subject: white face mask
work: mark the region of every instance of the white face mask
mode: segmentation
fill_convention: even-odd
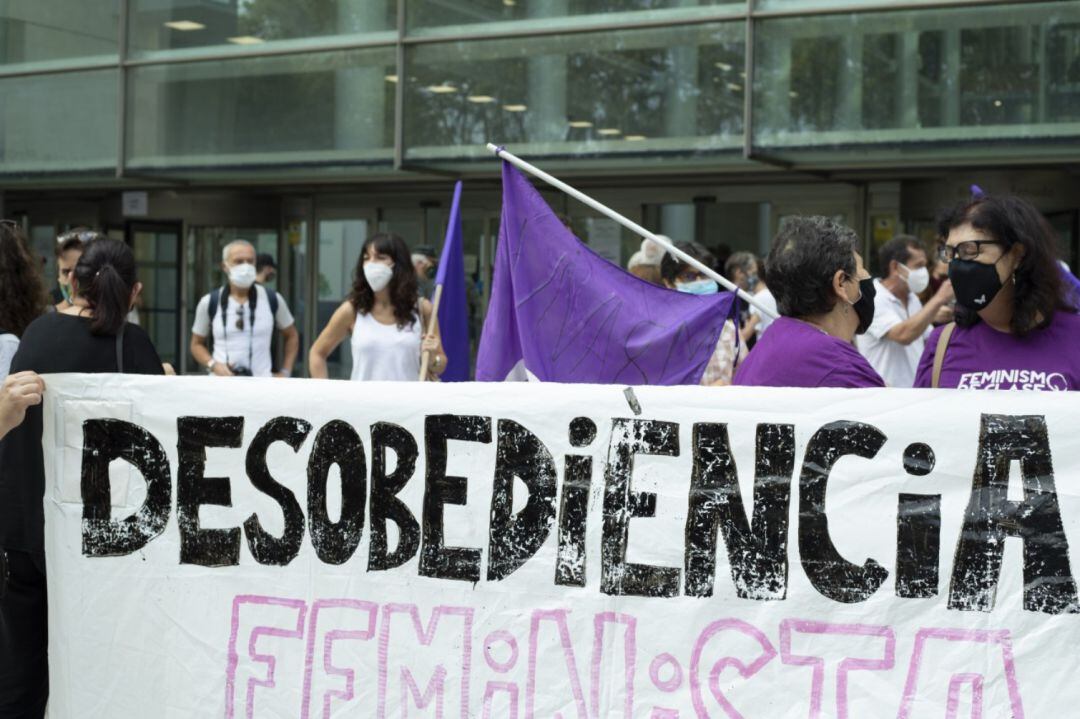
[[[253,264],[246,263],[242,263],[237,265],[232,266],[229,271],[229,279],[231,284],[240,289],[248,289],[256,282],[256,270]]]
[[[928,268],[924,267],[916,269],[911,269],[904,265],[900,265],[907,272],[906,281],[910,290],[916,294],[923,292],[929,285],[930,280]]]
[[[384,289],[389,283],[393,275],[393,266],[375,261],[364,262],[363,268],[364,276],[374,292],[378,292]]]

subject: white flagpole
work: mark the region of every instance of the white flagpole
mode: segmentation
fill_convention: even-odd
[[[513,165],[562,191],[644,238],[651,240],[678,258],[717,282],[723,287],[735,293],[742,299],[770,318],[777,318],[774,312],[757,301],[748,293],[738,288],[735,284],[695,258],[680,250],[667,240],[650,232],[641,226],[574,188],[505,150],[489,142],[486,147],[497,156],[509,162]]]

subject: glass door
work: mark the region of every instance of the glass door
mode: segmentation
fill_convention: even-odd
[[[126,224],[125,240],[133,249],[137,267],[137,277],[143,284],[143,290],[131,318],[147,331],[162,360],[179,368],[181,353],[181,299],[180,295],[181,241],[182,226],[180,222],[149,222],[133,221]]]
[[[370,234],[374,233],[376,226],[375,212],[352,212],[343,214],[323,212],[317,223],[317,284],[314,338],[325,328],[334,312],[348,296],[352,288],[354,272],[364,243]],[[328,374],[331,379],[348,379],[352,366],[350,338],[346,338],[328,358]]]

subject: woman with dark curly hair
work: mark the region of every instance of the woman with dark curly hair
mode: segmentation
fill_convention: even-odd
[[[437,332],[424,336],[424,329],[429,326],[432,309],[429,300],[418,297],[417,278],[407,246],[402,238],[394,234],[378,233],[365,242],[355,270],[352,292],[335,312],[309,352],[309,367],[312,378],[327,378],[327,358],[345,338],[351,336],[352,366],[351,379],[355,381],[416,381],[419,377],[422,353],[431,352],[430,371],[438,377],[445,370],[447,362]]]
[[[788,387],[830,387],[851,388],[884,386],[884,381],[852,344],[855,335],[864,333],[873,321],[875,288],[859,252],[860,244],[854,231],[830,219],[819,217],[790,217],[780,229],[765,265],[767,286],[773,291],[780,315],[756,344],[735,375],[734,385]]]
[[[982,195],[944,212],[938,223],[941,260],[948,263],[950,280],[956,296],[956,322],[937,328],[925,345],[914,386],[973,389],[1080,390],[1080,318],[1071,304],[1055,255],[1054,233],[1039,211],[1019,197]]]
[[[4,220],[0,222],[0,383],[6,378],[20,338],[28,325],[44,312],[48,301],[41,274],[20,227],[12,221]]]

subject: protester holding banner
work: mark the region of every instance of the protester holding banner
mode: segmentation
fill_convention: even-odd
[[[31,371],[8,374],[0,386],[0,439],[4,438],[10,431],[21,424],[24,420],[27,409],[32,406],[41,404],[44,388],[44,384],[40,376]]]
[[[25,420],[0,442],[0,545],[8,560],[8,577],[0,612],[0,716],[42,717],[48,693],[47,630],[43,513],[44,475],[42,448],[42,415],[40,407],[30,406]],[[61,372],[163,374],[163,365],[146,332],[125,320],[143,286],[136,280],[134,254],[124,242],[100,238],[87,244],[71,275],[71,307],[39,317],[27,327],[11,366],[12,375],[30,371],[44,374]],[[34,381],[26,380],[32,390]]]
[[[732,320],[726,320],[723,325],[716,347],[706,366],[700,382],[701,385],[720,386],[730,385],[735,368],[746,355],[746,345],[738,340],[736,327]],[[666,287],[681,292],[698,295],[709,295],[716,294],[721,290],[716,281],[707,277],[697,269],[668,253],[664,253],[659,270]],[[709,251],[694,242],[677,242],[676,247],[706,265],[711,266],[715,260]]]
[[[926,343],[914,386],[973,389],[1080,390],[1080,318],[1069,300],[1069,292],[1055,258],[1056,241],[1047,222],[1031,204],[1015,196],[980,195],[943,213],[938,224],[941,259],[949,263],[949,275],[957,302],[955,322],[938,328]]]
[[[419,297],[417,276],[406,243],[397,235],[379,232],[365,242],[355,270],[352,292],[335,312],[309,352],[309,367],[312,378],[328,378],[327,358],[347,337],[351,337],[353,367],[350,378],[355,381],[418,381],[422,352],[432,353],[428,371],[438,377],[446,370],[447,362],[437,331],[424,337],[424,328],[429,326],[432,306],[428,299]]]
[[[855,335],[866,331],[873,319],[875,288],[859,253],[859,239],[852,230],[825,217],[794,217],[785,222],[766,261],[766,279],[775,296],[781,317],[774,321],[736,373],[734,384],[755,386],[822,387],[881,387],[885,383],[852,344]]]
[[[28,325],[43,312],[47,302],[47,296],[36,262],[20,227],[14,222],[0,220],[0,383],[6,377],[21,336]]]

